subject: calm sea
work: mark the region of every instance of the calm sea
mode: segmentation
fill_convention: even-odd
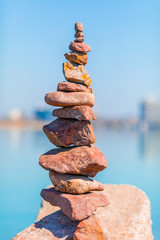
[[[40,190],[50,184],[48,173],[39,166],[38,161],[40,155],[53,148],[53,146],[44,135],[41,131],[27,130],[14,129],[10,130],[0,130],[0,240],[8,240],[27,227],[35,221],[41,203]],[[156,240],[160,240],[160,132],[150,132],[142,133],[134,131],[119,130],[95,129],[96,139],[96,145],[105,155],[108,161],[108,168],[96,176],[96,180],[103,182],[101,183],[127,184],[131,184],[136,186],[145,191],[150,199],[153,225],[153,232]]]

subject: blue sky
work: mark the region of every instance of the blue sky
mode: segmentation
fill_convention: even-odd
[[[64,55],[68,50],[69,43],[74,39],[74,24],[78,21],[82,22],[84,26],[85,42],[92,46],[92,50],[89,54],[89,59],[86,68],[91,77],[96,101],[95,110],[104,116],[110,118],[119,116],[121,117],[136,116],[138,112],[138,104],[140,100],[148,94],[152,93],[160,99],[160,13],[160,1],[134,0],[87,0],[76,1],[36,0],[0,0],[0,66],[0,117],[4,116],[13,108],[20,108],[24,114],[31,114],[36,107],[42,102],[46,93],[56,90],[58,82],[63,81],[62,64],[65,60]]]

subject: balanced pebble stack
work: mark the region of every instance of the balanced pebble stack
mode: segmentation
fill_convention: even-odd
[[[73,240],[89,240],[106,239],[105,234],[94,212],[99,207],[104,207],[110,204],[105,194],[94,193],[94,191],[102,191],[104,188],[102,184],[92,179],[100,171],[101,171],[107,167],[107,162],[102,152],[94,145],[95,141],[94,129],[90,121],[96,119],[92,107],[94,106],[95,100],[92,89],[90,87],[91,79],[84,66],[87,64],[88,56],[87,52],[91,50],[90,46],[84,43],[83,24],[78,22],[75,26],[76,33],[75,34],[76,40],[71,42],[69,49],[72,50],[64,55],[68,61],[63,64],[63,70],[65,78],[68,81],[58,83],[57,91],[48,93],[46,94],[45,99],[46,103],[53,106],[61,107],[53,111],[52,115],[58,118],[42,128],[51,143],[60,148],[53,149],[41,156],[40,157],[39,163],[44,169],[49,170],[49,176],[53,186],[52,188],[42,190],[41,195],[46,201],[55,206],[59,206],[63,214],[73,221],[78,221],[76,229],[73,235]]]

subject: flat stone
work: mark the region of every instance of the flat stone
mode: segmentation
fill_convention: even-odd
[[[103,223],[106,226],[111,234],[112,240],[153,240],[152,229],[152,225],[150,209],[150,202],[148,198],[144,192],[134,186],[126,185],[115,185],[110,184],[104,185],[105,189],[102,193],[106,195],[110,201],[110,206],[102,208],[98,208],[95,214],[101,222],[101,227]],[[57,207],[52,206],[47,202],[43,200],[42,205],[43,207],[41,208],[37,217],[38,220],[51,213],[57,211]],[[105,232],[104,226],[102,227],[104,232]]]
[[[88,145],[95,142],[95,138],[94,131],[93,127],[90,121],[81,121],[69,119],[56,119],[56,120],[44,126],[43,129],[44,132],[50,141],[52,143],[58,147],[66,147],[71,145],[78,146],[84,145]]]
[[[86,53],[82,53],[71,52],[64,54],[64,55],[67,60],[83,65],[86,65],[88,60],[88,54]]]
[[[45,102],[50,105],[53,106],[62,107],[77,106],[81,106],[86,105],[92,107],[94,106],[95,102],[95,98],[93,94],[92,93],[84,92],[62,92],[59,91],[55,92],[47,93],[45,97]]]
[[[12,240],[59,240],[57,239],[66,240],[73,240],[73,235],[79,222],[73,221],[65,215],[60,211],[57,211],[45,217],[39,221],[33,224],[15,236]]]
[[[79,42],[80,43],[84,42],[84,37],[79,37],[77,38],[76,38],[75,42]]]
[[[84,29],[83,24],[79,22],[78,21],[75,25],[75,31],[81,31],[81,33]]]
[[[83,37],[84,37],[84,35],[81,31],[77,31],[74,36],[76,37],[74,38]]]
[[[73,240],[111,240],[111,237],[109,232],[107,229],[107,234],[105,234],[103,230],[101,225],[100,224],[99,220],[95,215],[91,215],[90,217],[82,221],[78,224],[75,232],[73,236]]]
[[[57,91],[70,92],[86,92],[91,93],[93,92],[92,88],[84,86],[84,85],[71,82],[59,82],[57,87]]]
[[[79,65],[75,63],[67,62],[66,61],[63,65],[63,70],[65,78],[67,81],[72,82],[79,83],[84,85],[88,87],[89,87],[91,83],[91,79],[84,66],[83,65]]]
[[[78,43],[74,41],[73,40],[70,44],[69,48],[71,51],[82,52],[87,52],[91,51],[91,47],[87,44],[83,42],[84,43]]]
[[[100,191],[104,190],[104,188],[103,184],[100,183],[95,180],[85,176],[69,174],[62,174],[52,171],[50,171],[49,174],[50,179],[56,191],[58,191],[75,194],[81,194],[92,191]]]
[[[101,151],[95,146],[91,144],[90,146],[73,147],[65,148],[59,148],[53,149],[43,155],[40,156],[39,163],[43,168],[47,170],[51,170],[64,174],[66,173],[71,174],[75,174],[84,175],[92,177],[96,176],[96,174],[100,171],[101,171],[107,167],[107,162],[105,157]]]
[[[55,206],[59,206],[62,212],[71,219],[75,221],[80,221],[92,215],[95,210],[99,207],[104,207],[108,205],[109,205],[109,201],[106,195],[97,193],[88,193],[77,195],[70,194],[66,193],[62,193],[57,191],[53,188],[48,188],[50,189],[44,189],[41,191],[41,195],[44,200],[49,202],[51,205]]]
[[[95,116],[93,111],[91,107],[87,106],[75,106],[71,107],[66,107],[58,109],[53,110],[52,115],[59,118],[67,118],[71,119],[86,120],[95,120]]]
[[[86,105],[92,107],[94,106],[95,102],[95,98],[93,94],[92,93],[84,92],[65,92],[57,91],[55,92],[47,93],[45,97],[45,102],[50,105],[55,106],[65,107],[66,106],[77,106]]]

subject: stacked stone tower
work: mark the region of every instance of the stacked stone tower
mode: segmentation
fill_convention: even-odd
[[[46,94],[45,99],[46,103],[53,106],[61,107],[53,111],[52,115],[58,118],[49,124],[44,126],[43,130],[50,142],[59,147],[51,150],[40,157],[39,163],[44,169],[49,170],[49,176],[53,186],[52,188],[42,190],[41,196],[52,205],[60,207],[62,213],[70,219],[78,224],[73,236],[73,240],[87,240],[106,239],[105,235],[94,212],[97,208],[107,206],[109,202],[106,195],[93,192],[96,191],[102,191],[104,188],[102,184],[92,179],[100,171],[101,171],[107,167],[107,162],[102,152],[94,145],[95,141],[94,129],[90,121],[95,119],[94,113],[92,107],[94,106],[95,100],[92,89],[90,87],[91,79],[84,66],[87,64],[88,56],[87,52],[91,50],[90,46],[84,43],[83,25],[80,23],[76,23],[75,26],[76,33],[75,34],[76,40],[71,42],[69,48],[71,52],[65,54],[65,57],[68,61],[63,64],[63,70],[65,78],[68,81],[58,83],[57,91]],[[91,229],[88,231],[84,231],[85,227]]]

